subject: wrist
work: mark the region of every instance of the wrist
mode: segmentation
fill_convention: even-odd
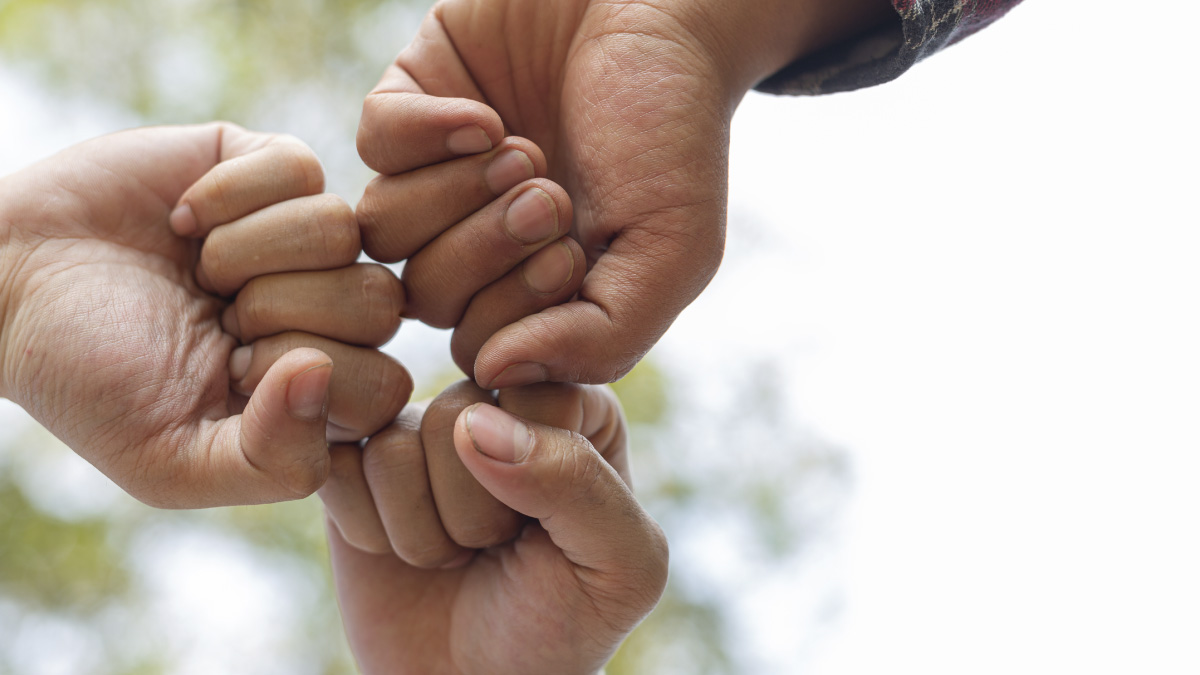
[[[16,364],[10,356],[10,344],[16,329],[15,322],[18,310],[21,282],[21,273],[26,255],[17,223],[17,198],[21,191],[12,189],[14,177],[0,178],[0,398],[12,398],[12,379]]]
[[[13,232],[4,180],[0,180],[0,398],[10,398],[8,380],[12,368],[10,360],[7,356],[9,337],[12,333],[10,322],[14,300],[17,272],[20,256],[15,253],[13,241]]]
[[[755,85],[794,61],[877,28],[890,20],[897,21],[898,17],[889,0],[755,0],[751,2],[730,2],[726,0],[671,0],[671,12],[690,33],[713,62],[728,94],[738,100]]]

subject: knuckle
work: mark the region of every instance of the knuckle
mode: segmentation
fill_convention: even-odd
[[[369,528],[340,528],[343,537],[349,545],[359,550],[375,555],[384,555],[392,552],[391,544],[386,535]]]
[[[643,556],[640,564],[632,565],[623,576],[624,594],[633,599],[646,611],[655,606],[665,590],[669,575],[669,547],[666,537],[658,523],[648,517],[645,518],[646,535],[642,550]]]
[[[445,267],[419,264],[425,260],[419,257],[409,261],[403,273],[403,278],[408,295],[406,309],[409,315],[433,327],[443,329],[455,327],[465,312],[469,296],[461,287],[475,282],[462,277],[456,278],[447,273],[447,269],[466,270],[476,268],[457,262]]]
[[[546,481],[546,485],[555,485],[560,493],[559,497],[572,502],[595,506],[602,504],[606,497],[605,491],[599,488],[606,473],[600,459],[595,454],[586,438],[574,431],[556,430],[556,438],[547,438],[542,429],[530,428],[532,436],[530,460],[543,462],[544,471],[556,479]]]
[[[461,522],[447,523],[446,528],[452,540],[460,546],[467,548],[484,549],[504,543],[515,537],[519,531],[519,521],[513,517],[515,513],[500,504],[484,512],[476,514],[468,523]]]
[[[342,479],[355,477],[361,473],[363,464],[359,450],[352,446],[338,446],[331,449],[329,453],[330,464],[329,473],[330,478]]]
[[[387,300],[387,311],[398,319],[403,312],[406,296],[405,289],[400,279],[387,268],[381,265],[369,265],[367,268],[369,276],[373,277],[375,283],[381,290],[379,295]]]
[[[282,463],[274,473],[276,480],[287,489],[299,496],[307,496],[313,493],[324,484],[328,477],[331,469],[330,455],[326,452],[311,452],[297,455]]]
[[[591,452],[577,451],[582,447],[590,449],[590,445],[586,439],[577,433],[569,432],[569,445],[573,451],[565,453],[564,463],[572,490],[578,500],[584,500],[590,504],[601,504],[606,498],[603,490],[597,489],[607,473],[596,456]]]
[[[443,330],[454,328],[457,324],[457,318],[452,314],[440,312],[435,309],[427,309],[419,315],[414,317],[429,326],[436,329]]]
[[[578,431],[580,415],[586,400],[584,387],[571,383],[543,382],[516,388],[502,389],[498,395],[501,407],[521,417],[549,426]]]
[[[355,216],[363,250],[371,259],[385,263],[398,262],[401,258],[392,254],[388,246],[383,224],[380,217],[382,213],[378,198],[374,197],[369,187],[356,208]]]
[[[286,353],[299,348],[322,348],[321,340],[315,338],[309,334],[298,331],[288,331],[257,340],[255,344],[255,355],[261,353],[263,359],[272,363]]]
[[[381,419],[392,420],[408,401],[413,389],[413,385],[411,377],[405,368],[389,356],[378,353],[383,360],[381,367],[371,369],[369,377],[374,381],[370,382],[371,390],[377,392],[371,403],[370,417],[374,420]]]
[[[420,541],[406,541],[398,537],[392,537],[391,542],[391,548],[396,555],[409,565],[422,569],[436,569],[449,562],[455,557],[454,547],[448,542],[440,539],[434,542]]]
[[[396,475],[405,475],[411,472],[415,474],[423,474],[425,470],[424,452],[419,433],[416,429],[401,428],[393,425],[371,438],[365,446],[362,457],[364,475],[385,478]]]
[[[469,379],[462,379],[445,388],[429,405],[422,423],[422,427],[426,426],[428,422],[448,417],[452,424],[462,410],[471,405],[478,402],[491,402],[491,393],[481,388]]]
[[[487,336],[481,336],[473,332],[465,331],[460,327],[453,332],[450,344],[451,356],[456,365],[465,373],[474,378],[474,367],[477,356]]]
[[[356,136],[356,146],[361,159],[369,166],[373,168],[379,165],[380,154],[378,149],[380,145],[380,120],[385,117],[381,97],[375,94],[369,94],[364,98],[359,126]]]
[[[454,328],[457,324],[458,316],[444,307],[439,303],[423,302],[417,299],[410,302],[408,312],[410,316],[433,328],[443,330]]]
[[[231,262],[229,258],[228,247],[223,245],[223,239],[218,233],[210,236],[201,249],[200,266],[209,280],[220,294],[225,294],[229,282]]]
[[[278,139],[281,155],[281,160],[289,173],[297,183],[304,194],[314,195],[324,192],[325,178],[323,168],[315,152],[299,139],[289,135],[280,135]]]
[[[238,323],[246,339],[254,339],[250,336],[258,336],[261,330],[270,324],[270,318],[273,314],[271,306],[272,302],[271,296],[267,293],[262,292],[258,277],[249,281],[239,293],[235,303]]]
[[[319,214],[321,244],[324,250],[333,254],[338,264],[349,264],[356,260],[361,249],[359,229],[354,213],[343,199],[336,195],[322,195]]]
[[[375,341],[381,344],[389,339],[399,327],[405,303],[404,285],[386,268],[379,265],[365,265],[360,267],[361,273],[361,282],[360,291],[362,295],[367,323],[372,328],[371,335],[378,337]]]
[[[645,577],[647,588],[653,596],[654,603],[661,596],[667,584],[669,573],[669,543],[666,535],[661,526],[651,518],[647,517],[647,543],[646,548],[648,560]]]
[[[236,173],[225,164],[220,164],[208,173],[205,189],[200,198],[193,204],[193,208],[208,206],[209,216],[215,223],[222,223],[228,221],[235,211],[235,205],[230,202],[238,192],[237,188]]]

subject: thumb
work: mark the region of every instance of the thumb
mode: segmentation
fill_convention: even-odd
[[[200,502],[224,505],[266,503],[302,498],[312,493],[325,482],[330,470],[330,457],[326,440],[327,396],[334,364],[328,355],[318,349],[300,348],[286,353],[273,364],[256,388],[243,413],[226,419],[214,426],[208,448],[207,480],[188,481],[207,490]]]
[[[600,384],[616,381],[627,374],[673,323],[676,317],[700,294],[716,272],[723,251],[723,230],[715,227],[692,233],[652,234],[644,230],[624,232],[614,240],[587,273],[577,300],[548,308],[501,329],[481,347],[474,365],[474,375],[483,388],[500,389],[546,381]]]
[[[623,480],[583,436],[565,430],[527,422],[488,404],[475,404],[459,414],[454,431],[455,447],[465,466],[490,493],[514,510],[539,520],[553,542],[573,564],[599,574],[595,582],[607,585],[617,599],[623,590],[635,596],[618,601],[625,607],[645,601],[644,611],[648,612],[660,597],[667,578],[667,543],[661,529],[639,504]]]

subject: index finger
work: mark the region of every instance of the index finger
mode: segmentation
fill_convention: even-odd
[[[626,437],[626,424],[619,400],[608,386],[555,383],[540,383],[532,385],[499,390],[498,398],[499,408],[529,421],[578,433],[587,439],[600,454],[618,473],[627,485],[632,487]]]
[[[454,447],[453,430],[455,422],[462,410],[476,403],[493,404],[491,392],[480,389],[469,380],[463,380],[447,389],[430,404],[421,420],[420,438],[425,452],[425,461],[432,493],[443,527],[456,544],[470,548],[484,548],[505,542],[519,534],[524,519],[484,489],[462,463]]]
[[[251,132],[234,125],[226,125],[220,134],[217,163],[183,194],[170,216],[170,226],[177,235],[187,237],[204,237],[215,227],[238,219],[271,205],[297,198],[321,194],[324,190],[324,172],[318,157],[306,144],[292,136]]]
[[[396,65],[391,65],[378,86],[365,98],[356,141],[360,156],[369,167],[382,174],[392,175],[459,157],[489,151],[504,138],[504,128],[498,114],[484,103],[473,99],[439,97],[426,93],[407,72]]]

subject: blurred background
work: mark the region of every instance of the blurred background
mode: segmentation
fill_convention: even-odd
[[[637,490],[672,541],[672,579],[664,602],[624,646],[607,673],[1055,673],[1200,672],[1200,424],[1200,220],[1196,206],[1200,114],[1191,31],[1200,10],[1177,5],[1148,18],[1114,1],[1050,3],[1029,1],[993,27],[921,65],[892,85],[818,99],[746,98],[733,129],[729,244],[721,273],[644,363],[616,387],[632,420]],[[177,513],[151,510],[127,497],[6,401],[0,404],[0,674],[353,673],[330,588],[319,503],[312,499],[284,505]],[[353,149],[361,98],[415,30],[427,1],[0,0],[0,175],[88,137],[136,125],[229,119],[249,127],[290,132],[310,143],[326,163],[330,188],[354,204],[371,175]],[[425,395],[455,377],[445,333],[407,322],[387,349],[405,363]]]

